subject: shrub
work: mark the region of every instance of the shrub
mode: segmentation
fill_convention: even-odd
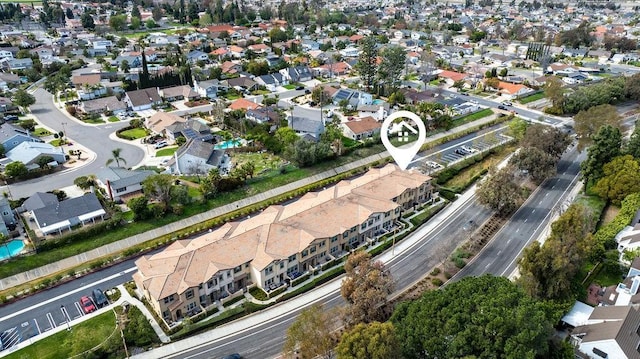
[[[429,275],[436,276],[441,273],[441,272],[440,268],[434,268],[430,273],[431,274]]]
[[[443,284],[443,281],[439,278],[433,278],[431,281],[431,282],[434,286],[439,287]]]

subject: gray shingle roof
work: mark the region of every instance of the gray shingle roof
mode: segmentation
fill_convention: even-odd
[[[132,171],[125,168],[117,167],[109,167],[99,171],[98,177],[105,185],[108,180],[113,189],[123,188],[130,185],[139,184],[148,177],[155,174],[155,172],[150,170]]]
[[[54,204],[59,203],[56,195],[49,193],[37,192],[31,196],[22,204],[22,208],[27,211],[29,211],[45,207]]]
[[[83,196],[69,199],[34,210],[33,213],[41,226],[45,226],[50,225],[74,218],[79,216],[103,209],[95,194],[91,193],[88,193]]]
[[[177,156],[180,157],[185,154],[188,154],[202,159],[208,164],[214,166],[219,166],[224,155],[226,151],[218,149],[215,149],[215,145],[210,143],[192,139],[188,141],[186,145],[178,150]]]
[[[320,131],[323,126],[321,121],[308,118],[304,117],[293,117],[289,119],[289,127],[296,131],[303,132],[316,133]]]

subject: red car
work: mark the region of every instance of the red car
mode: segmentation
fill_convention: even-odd
[[[96,310],[96,308],[94,304],[88,296],[84,296],[80,298],[80,303],[85,314],[88,314]]]

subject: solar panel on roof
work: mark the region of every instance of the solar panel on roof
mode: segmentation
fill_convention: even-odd
[[[192,129],[191,128],[187,128],[182,131],[184,136],[189,139],[198,137],[198,133]]]

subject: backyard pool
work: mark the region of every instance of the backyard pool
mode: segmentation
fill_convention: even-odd
[[[3,260],[14,256],[21,252],[24,247],[24,242],[21,240],[14,240],[4,244],[0,245],[0,260]]]
[[[241,139],[234,139],[232,140],[228,140],[221,143],[215,145],[215,149],[225,149],[239,147],[243,144]]]
[[[373,100],[372,103],[374,105],[378,105],[384,103],[384,101],[379,99],[375,99],[377,100]]]

